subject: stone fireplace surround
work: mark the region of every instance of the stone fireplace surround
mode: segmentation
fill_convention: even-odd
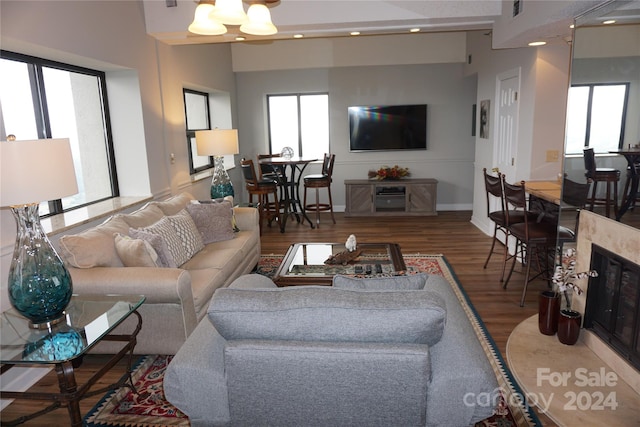
[[[636,264],[640,264],[640,230],[620,223],[608,218],[583,210],[581,214],[576,249],[577,253],[576,266],[576,271],[585,271],[590,269],[592,244],[595,244],[621,256]],[[591,331],[581,329],[581,338],[584,343],[605,362],[633,389],[640,395],[640,373]],[[573,305],[578,312],[585,313],[586,299],[588,292],[588,281],[584,280],[580,285],[585,291],[581,296],[573,295]]]
[[[580,338],[576,344],[571,346],[561,344],[556,337],[541,334],[538,329],[538,315],[536,314],[520,323],[512,332],[507,343],[506,356],[509,367],[523,391],[526,404],[537,406],[538,411],[544,413],[559,426],[570,426],[637,425],[640,418],[640,373],[591,331],[581,329]],[[576,271],[584,271],[590,268],[592,244],[595,244],[640,265],[640,230],[619,223],[583,209],[578,233]],[[577,283],[586,291],[580,296],[573,295],[573,308],[584,313],[588,291],[588,279]],[[582,382],[584,375],[598,376],[598,383]],[[558,382],[559,374],[568,375]],[[605,379],[612,378],[612,383]]]

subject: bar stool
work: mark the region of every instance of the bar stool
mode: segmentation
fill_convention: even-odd
[[[282,171],[277,169],[273,164],[269,163],[261,163],[260,161],[267,158],[281,157],[281,154],[277,153],[275,154],[258,154],[257,156],[259,167],[260,175],[260,179],[264,179],[268,178],[278,181],[283,175]]]
[[[259,179],[255,169],[253,160],[241,159],[241,166],[247,190],[249,194],[249,202],[252,203],[254,194],[258,197],[259,203],[258,207],[260,216],[259,220],[260,234],[262,234],[262,229],[263,219],[267,218],[270,227],[274,220],[279,220],[280,208],[278,194],[278,184],[272,179]],[[268,200],[270,195],[273,195],[273,201]],[[285,231],[281,226],[281,232]]]
[[[577,234],[579,227],[580,210],[583,210],[587,202],[590,184],[589,182],[583,183],[574,181],[569,179],[565,176],[563,179],[562,192],[562,205],[561,207],[563,215],[575,210],[575,223],[558,224],[558,228],[559,232],[557,245],[559,249],[559,253],[563,253],[563,245],[566,243],[572,243],[576,241]]]
[[[532,220],[532,212],[527,211],[527,201],[525,180],[517,184],[510,184],[504,180],[504,175],[500,175],[503,181],[503,188],[507,218],[512,210],[524,212],[524,222],[518,223],[510,223],[507,228],[510,235],[517,239],[516,247],[509,273],[503,285],[505,290],[514,270],[517,258],[522,259],[525,270],[524,285],[520,303],[520,307],[524,305],[528,284],[539,276],[548,281],[549,288],[551,286],[552,268],[553,262],[549,261],[554,257],[558,240],[565,240],[571,237],[565,231],[558,228],[556,224],[549,222]],[[531,268],[535,261],[537,272],[532,276]]]
[[[523,211],[512,210],[507,214],[503,189],[503,174],[498,173],[497,176],[490,175],[485,167],[483,168],[486,196],[487,216],[494,224],[494,229],[492,243],[489,253],[483,266],[486,269],[491,257],[494,252],[496,242],[503,243],[504,247],[503,251],[502,274],[500,278],[500,282],[504,281],[505,270],[507,261],[510,259],[508,252],[508,240],[509,238],[508,225],[517,223],[524,222],[524,215],[527,214]],[[491,198],[494,197],[499,203],[496,210],[492,210]],[[501,242],[498,237],[499,232],[504,233],[504,242]]]
[[[331,192],[332,174],[335,158],[334,154],[325,153],[323,161],[322,174],[305,175],[303,179],[304,183],[304,202],[303,204],[305,211],[316,211],[316,221],[318,228],[320,221],[319,213],[322,211],[330,211],[333,223],[336,224],[333,209]],[[329,203],[319,203],[319,188],[327,188],[328,194],[328,199]],[[307,204],[307,189],[314,188],[316,195],[314,204]]]
[[[591,194],[587,200],[587,205],[589,205],[589,210],[593,211],[595,205],[605,206],[606,217],[610,217],[610,209],[613,205],[614,214],[617,215],[618,183],[621,174],[620,170],[612,168],[596,168],[595,156],[593,148],[588,148],[584,150],[584,159],[586,172],[585,176],[593,182]],[[606,194],[605,198],[601,198],[597,197],[597,186],[598,182],[606,182]]]

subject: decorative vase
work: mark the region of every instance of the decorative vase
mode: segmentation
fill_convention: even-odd
[[[54,249],[41,225],[38,212],[39,208],[38,203],[19,206],[13,206],[11,210],[17,222],[17,234],[13,257],[10,267],[8,279],[9,300],[16,310],[31,321],[33,325],[52,323],[61,318],[71,298],[72,292],[72,279],[63,262]]]
[[[224,158],[221,156],[214,156],[214,168],[211,186],[211,198],[213,199],[222,198],[228,196],[234,196],[233,186],[229,176],[224,166]]]
[[[558,324],[557,335],[560,342],[566,345],[574,345],[577,341],[579,336],[581,323],[581,314],[573,310],[565,309],[560,311],[560,314],[558,320]]]
[[[294,152],[293,148],[287,146],[282,149],[281,154],[282,157],[288,160],[292,158],[294,154]]]
[[[538,323],[540,332],[545,335],[555,335],[558,327],[558,320],[560,309],[560,294],[552,291],[542,291],[539,296],[539,304]]]

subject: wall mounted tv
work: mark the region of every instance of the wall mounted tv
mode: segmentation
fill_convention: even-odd
[[[350,139],[350,151],[359,152],[393,150],[427,150],[427,105],[394,105],[392,106],[353,106],[348,108]]]

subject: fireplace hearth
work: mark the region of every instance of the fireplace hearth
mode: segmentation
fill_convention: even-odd
[[[584,327],[591,330],[602,340],[639,371],[640,369],[640,265],[607,250],[593,243],[591,254],[591,269],[598,271],[599,275],[589,279],[589,291],[587,296]]]

